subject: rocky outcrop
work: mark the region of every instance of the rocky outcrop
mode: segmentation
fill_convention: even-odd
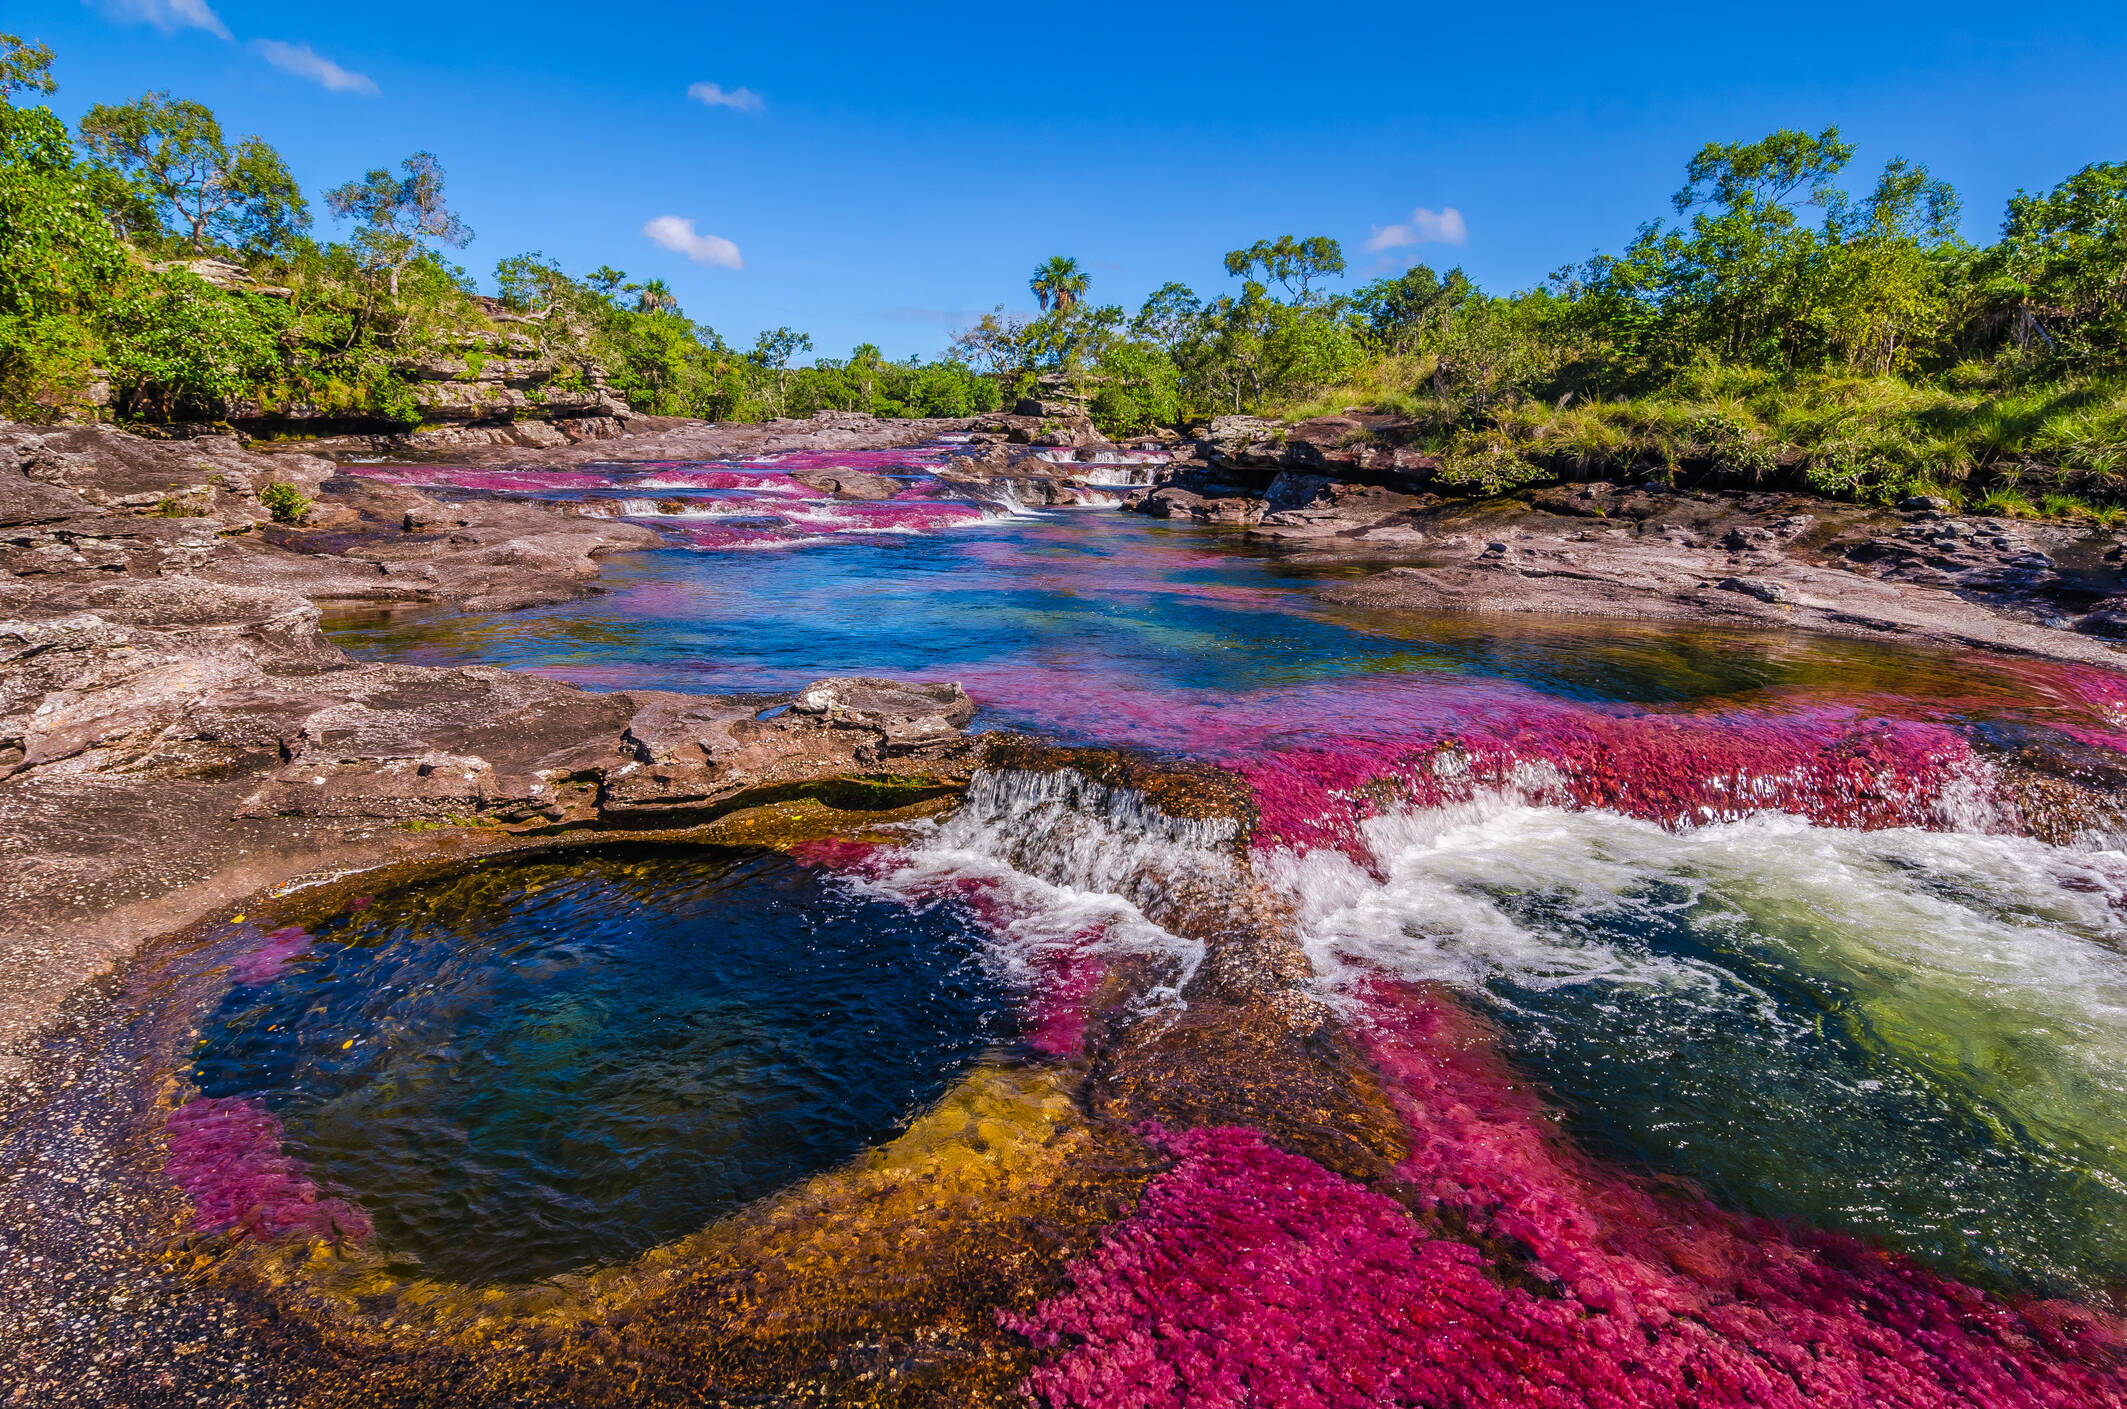
[[[1324,589],[1332,601],[1426,611],[1530,612],[1762,626],[1854,636],[1901,636],[2057,658],[2118,663],[2114,648],[2066,629],[2103,614],[2112,594],[2127,596],[2118,571],[2127,551],[2114,537],[2061,528],[2043,532],[2062,541],[2041,553],[2037,528],[2008,529],[1989,521],[1903,515],[1789,495],[1693,493],[1594,485],[1517,500],[1437,502],[1307,547],[1305,555],[1330,560],[1366,557],[1379,534],[1393,533],[1405,554],[1423,561]],[[1918,556],[1915,544],[1932,544],[1933,562]]]
[[[568,599],[587,590],[603,554],[661,546],[653,529],[499,500],[445,505],[422,492],[336,474],[332,461],[306,453],[252,451],[228,436],[153,441],[98,425],[49,430],[0,425],[0,564],[17,592],[34,583],[54,601],[73,601],[90,585],[116,579],[194,578],[226,586],[275,589],[318,601],[459,602],[479,611]],[[301,523],[277,523],[259,497],[273,483],[285,483],[313,502]]]
[[[532,503],[441,499],[416,489],[335,474],[332,461],[304,453],[252,451],[226,436],[149,440],[97,425],[53,431],[0,425],[0,916],[0,1064],[68,992],[147,938],[302,874],[467,856],[582,829],[671,830],[754,810],[820,804],[877,813],[949,793],[974,763],[964,731],[974,706],[956,686],[839,678],[783,695],[716,698],[657,693],[599,695],[513,671],[356,663],[321,636],[319,603],[431,601],[490,611],[590,591],[601,555],[664,543],[652,530]],[[662,425],[629,447],[642,459],[905,444],[963,425],[829,417],[761,426]],[[305,523],[275,523],[259,494],[278,481],[315,500]],[[853,474],[833,492],[862,495],[875,489]]]
[[[630,696],[636,709],[622,740],[630,761],[602,770],[598,809],[604,819],[641,822],[714,811],[736,797],[791,787],[811,787],[869,769],[920,773],[922,780],[902,787],[891,776],[872,786],[904,794],[907,801],[936,793],[939,772],[964,774],[973,764],[964,730],[975,710],[958,684],[921,685],[881,679],[825,679],[791,696],[706,697],[641,691]]]

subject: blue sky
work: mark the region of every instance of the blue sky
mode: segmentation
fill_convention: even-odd
[[[1099,299],[1132,306],[1167,279],[1222,289],[1221,252],[1281,232],[1342,240],[1358,276],[1411,262],[1460,263],[1488,288],[1523,288],[1664,213],[1688,155],[1705,141],[1753,138],[1778,126],[1842,125],[1868,173],[1893,154],[1926,162],[1965,196],[1967,234],[1990,237],[2011,191],[2050,185],[2087,161],[2127,159],[2127,7],[2114,3],[1661,3],[1611,7],[1509,0],[1480,5],[1227,3],[1214,6],[811,3],[743,6],[372,0],[354,6],[245,0],[0,0],[0,26],[54,46],[62,115],[159,87],[211,104],[233,132],[258,132],[281,149],[311,192],[426,147],[446,164],[451,196],[479,237],[460,258],[484,278],[500,257],[537,248],[579,273],[603,262],[670,282],[688,312],[744,346],[760,328],[789,323],[836,356],[865,339],[896,356],[939,351],[955,326],[994,304],[1028,308],[1027,272],[1052,252],[1081,258]]]

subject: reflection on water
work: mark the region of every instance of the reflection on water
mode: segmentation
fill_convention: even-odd
[[[574,861],[486,866],[453,881],[394,895],[321,931],[306,953],[238,985],[206,1025],[193,1076],[207,1101],[255,1101],[281,1120],[286,1150],[360,1203],[384,1248],[440,1278],[520,1280],[623,1260],[892,1136],[1010,1031],[998,981],[981,964],[974,934],[952,909],[913,910],[848,896],[776,854],[636,851]]]
[[[1188,747],[1160,716],[1212,714],[1250,696],[1269,704],[1295,686],[1379,676],[1477,680],[1578,700],[1662,704],[1802,693],[1905,700],[1894,712],[1928,712],[1933,706],[2043,710],[2054,704],[2028,679],[1996,665],[1874,643],[1614,621],[1375,612],[1324,605],[1311,589],[1319,580],[1370,570],[1293,566],[1228,534],[1081,508],[925,536],[849,539],[793,553],[660,551],[607,560],[601,579],[609,592],[555,607],[485,616],[422,608],[336,612],[325,623],[334,641],[360,656],[436,664],[487,663],[526,668],[597,689],[656,688],[718,693],[789,688],[832,674],[881,674],[962,681],[984,708],[981,725],[1038,728],[1066,739]]]

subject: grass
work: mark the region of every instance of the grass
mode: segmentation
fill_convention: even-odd
[[[1980,499],[1978,509],[1980,513],[2012,518],[2034,518],[2039,516],[2039,511],[2034,507],[2029,498],[2016,488],[2004,485],[1988,490]]]
[[[1532,398],[1473,417],[1465,408],[1432,394],[1430,358],[1402,358],[1372,363],[1351,381],[1304,402],[1266,412],[1297,419],[1363,406],[1409,418],[1419,443],[1443,452],[1471,431],[1563,478],[1613,477],[1711,465],[1738,482],[1761,483],[1776,462],[1778,483],[1799,479],[1820,493],[1887,504],[1920,493],[1985,503],[1999,489],[2004,512],[2077,516],[2105,523],[2115,501],[2127,501],[2127,376],[2028,381],[2014,364],[1967,363],[1926,382],[1842,373],[1783,374],[1710,363],[1693,365],[1659,391],[1633,397],[1569,399],[1562,405]],[[2016,486],[2025,478],[2045,488],[2039,506]]]

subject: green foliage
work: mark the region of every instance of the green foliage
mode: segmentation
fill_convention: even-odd
[[[360,181],[352,181],[325,192],[326,204],[337,218],[359,223],[353,246],[364,267],[386,273],[392,295],[397,296],[402,270],[424,255],[435,256],[434,244],[461,249],[473,239],[473,232],[447,205],[443,192],[445,173],[434,153],[417,152],[401,162],[401,175],[395,177],[387,169],[373,168]]]
[[[101,312],[98,321],[108,347],[107,366],[121,413],[167,420],[183,417],[215,418],[250,389],[275,377],[281,364],[278,335],[285,325],[285,310],[268,300],[227,294],[182,269],[175,268],[131,284]]]
[[[1480,497],[1495,496],[1513,488],[1550,477],[1524,456],[1503,437],[1466,432],[1458,433],[1446,447],[1434,479],[1442,487]]]
[[[1170,358],[1156,345],[1134,340],[1121,340],[1108,350],[1099,362],[1100,380],[1090,408],[1096,424],[1115,435],[1133,435],[1179,418],[1180,373]]]
[[[1029,281],[1030,291],[1034,293],[1043,312],[1066,313],[1081,300],[1089,285],[1089,277],[1084,273],[1075,259],[1059,255],[1050,258],[1037,268]]]
[[[1475,287],[1459,267],[1442,276],[1420,263],[1399,276],[1381,278],[1361,288],[1353,299],[1354,311],[1363,322],[1368,343],[1375,351],[1394,357],[1416,352],[1429,340],[1437,337],[1450,320],[1477,295]]]
[[[1991,282],[1982,305],[1996,323],[2005,322],[2020,345],[2041,340],[2049,351],[2080,366],[2116,366],[2127,353],[2127,161],[2087,165],[2044,196],[2019,192],[2010,200],[2001,243],[1978,271]]]
[[[1259,240],[1246,249],[1227,252],[1223,264],[1228,276],[1245,279],[1259,271],[1266,281],[1279,283],[1292,303],[1307,303],[1313,295],[1311,285],[1315,280],[1342,276],[1347,266],[1339,242],[1324,236],[1297,238],[1287,235],[1269,241]]]
[[[46,107],[17,108],[5,100],[17,92],[51,93],[49,50],[0,35],[0,415],[38,418],[76,399],[87,386],[100,349],[88,320],[96,305],[128,276],[130,268],[122,245],[100,213],[94,192],[74,154],[65,125]]]
[[[98,189],[122,225],[136,225],[143,205],[173,220],[195,255],[217,245],[257,254],[286,249],[310,223],[309,207],[282,157],[259,136],[247,136],[230,146],[215,115],[201,103],[173,99],[166,93],[150,93],[127,105],[93,105],[81,121],[82,141],[108,174]]]
[[[0,34],[0,103],[11,103],[15,94],[25,92],[48,96],[57,91],[50,70],[54,55],[48,46],[27,41],[13,34]]]
[[[268,484],[258,492],[259,504],[268,511],[275,522],[292,525],[301,523],[311,509],[312,501],[301,493],[294,484],[277,481]]]
[[[2024,493],[2013,486],[2003,485],[1989,490],[1979,502],[1978,508],[1981,513],[2014,518],[2029,518],[2037,516],[2037,511]]]

